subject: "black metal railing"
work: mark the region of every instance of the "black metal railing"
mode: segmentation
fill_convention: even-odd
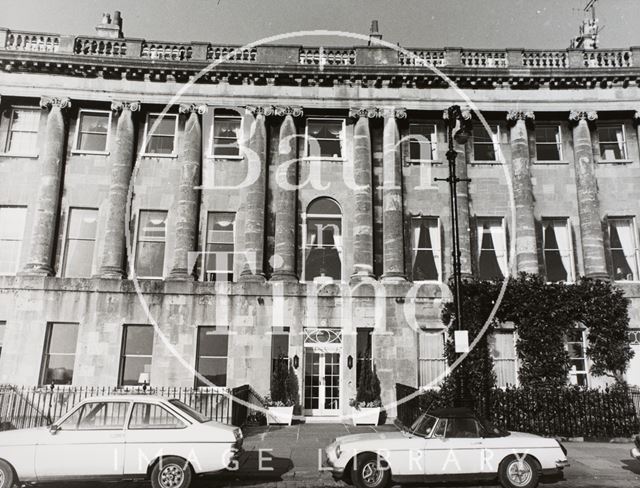
[[[236,404],[232,403],[230,390],[220,389],[212,390],[176,387],[140,389],[127,389],[112,387],[33,387],[2,385],[0,388],[0,430],[4,430],[36,427],[50,424],[79,402],[87,398],[108,395],[124,394],[157,395],[168,398],[177,398],[197,410],[210,419],[229,424],[233,422],[233,410]]]
[[[232,389],[233,401],[233,407],[232,424],[238,426],[243,427],[247,425],[260,422],[259,417],[264,414],[260,411],[265,405],[265,400],[249,385],[243,385]]]

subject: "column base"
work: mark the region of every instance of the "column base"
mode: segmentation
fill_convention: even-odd
[[[288,271],[275,271],[269,281],[274,282],[299,282],[297,275],[295,273]]]
[[[262,273],[254,274],[249,272],[245,274],[241,274],[238,280],[238,282],[252,283],[262,283],[266,282],[266,278],[264,274]]]
[[[126,279],[126,274],[121,268],[113,266],[104,266],[99,269],[98,273],[92,276],[92,278],[99,279]]]
[[[386,273],[381,276],[381,281],[385,283],[402,283],[407,281],[407,279],[405,275],[401,273],[397,272],[388,272],[390,273]]]
[[[610,277],[608,273],[604,272],[591,272],[593,273],[588,273],[584,276],[587,278],[593,279],[595,280],[610,281]]]
[[[461,275],[461,280],[466,281],[471,281],[474,279],[473,274],[469,273],[462,272]]]
[[[365,271],[360,271],[355,273],[350,276],[349,283],[352,284],[357,284],[365,282],[372,282],[377,281],[375,277],[372,273]]]
[[[188,274],[186,268],[177,268],[170,271],[169,276],[164,280],[169,281],[194,281],[194,277],[192,275]]]
[[[47,265],[37,264],[27,264],[24,268],[17,273],[17,276],[54,276],[54,271],[52,267]]]

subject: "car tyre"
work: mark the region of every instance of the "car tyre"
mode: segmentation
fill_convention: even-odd
[[[500,484],[505,488],[534,488],[538,486],[540,474],[540,464],[532,457],[528,455],[523,457],[511,456],[506,458],[501,462],[498,473]]]
[[[151,474],[151,482],[152,488],[187,488],[191,485],[192,473],[191,468],[188,462],[181,458],[170,456],[160,459],[155,465]]]
[[[0,488],[12,488],[14,485],[16,480],[13,468],[6,462],[0,459]]]
[[[385,460],[373,453],[367,453],[359,456],[354,460],[351,476],[351,480],[357,488],[385,488],[390,485],[391,475],[390,469]]]

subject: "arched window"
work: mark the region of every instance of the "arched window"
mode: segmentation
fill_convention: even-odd
[[[304,281],[311,281],[319,277],[330,277],[336,280],[341,280],[342,276],[342,218],[341,211],[337,203],[329,198],[318,198],[309,204],[305,218],[304,225],[305,234],[303,244],[304,268]]]

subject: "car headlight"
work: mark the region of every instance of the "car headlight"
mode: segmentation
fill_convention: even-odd
[[[335,449],[336,457],[336,458],[340,458],[341,454],[342,454],[342,450],[340,445],[336,445]]]
[[[242,432],[240,428],[237,428],[233,431],[236,441],[242,439]]]

